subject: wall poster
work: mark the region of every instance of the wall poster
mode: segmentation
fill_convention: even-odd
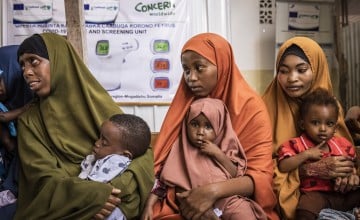
[[[170,103],[175,93],[182,74],[182,70],[180,62],[180,51],[182,46],[189,37],[189,27],[188,0],[171,0],[167,1],[155,0],[84,0],[84,13],[87,33],[88,67],[97,79],[113,98],[116,102],[139,103]],[[3,7],[8,10],[3,12],[4,30],[3,45],[19,44],[27,37],[35,33],[51,32],[66,35],[65,9],[63,0],[9,0]]]
[[[302,4],[290,3],[289,6],[289,15],[288,26],[289,30],[294,31],[298,30],[303,31],[319,31],[320,19],[320,9],[319,5],[309,4]]]

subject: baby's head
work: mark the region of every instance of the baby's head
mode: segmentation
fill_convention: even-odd
[[[320,143],[324,140],[330,139],[334,134],[337,127],[337,123],[339,112],[339,108],[338,103],[335,97],[331,95],[328,91],[321,88],[315,90],[304,98],[302,105],[300,107],[300,118],[299,125],[301,129],[305,131],[310,138],[315,142]]]
[[[127,156],[131,159],[137,158],[145,153],[150,145],[151,135],[150,129],[146,122],[141,118],[135,115],[129,114],[114,114],[107,120],[102,124],[100,138],[95,142],[94,153],[96,159],[100,159],[110,154],[121,154]]]

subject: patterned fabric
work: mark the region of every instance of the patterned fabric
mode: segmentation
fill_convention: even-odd
[[[0,192],[0,207],[6,206],[8,205],[16,202],[16,198],[14,194],[9,190],[5,190]]]
[[[131,161],[128,157],[121,155],[115,154],[109,155],[103,158],[96,161],[94,155],[90,153],[81,163],[81,171],[79,175],[80,179],[87,179],[99,182],[107,183],[108,182],[117,176],[123,173],[128,167]]]
[[[353,211],[349,211],[347,212],[335,210],[327,208],[320,211],[319,216],[317,220],[356,220],[356,218]]]
[[[167,189],[167,185],[159,179],[159,178],[158,176],[155,180],[154,186],[153,187],[151,191],[151,193],[153,193],[159,197],[160,199],[164,199],[166,197]]]

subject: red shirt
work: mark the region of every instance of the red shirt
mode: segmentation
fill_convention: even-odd
[[[279,161],[287,157],[293,156],[310,148],[316,146],[307,136],[306,134],[303,134],[299,137],[293,138],[286,142],[281,145],[279,149]],[[346,138],[342,137],[332,137],[327,143],[329,147],[329,152],[323,154],[323,158],[331,156],[349,156],[353,161],[355,157],[355,149],[351,143]],[[303,177],[301,180],[300,189],[303,191],[333,191],[334,182],[331,180],[322,179],[315,177]],[[309,163],[310,161],[306,162]]]

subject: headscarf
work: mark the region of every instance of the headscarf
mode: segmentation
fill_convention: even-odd
[[[252,177],[255,185],[254,200],[260,204],[270,219],[277,219],[276,214],[272,212],[276,202],[272,187],[273,163],[272,165],[271,154],[272,150],[271,145],[272,141],[271,136],[271,126],[266,108],[260,96],[247,84],[236,65],[231,46],[228,41],[219,35],[212,33],[201,33],[189,39],[182,48],[182,53],[190,50],[195,52],[202,56],[217,66],[217,85],[208,97],[221,99],[228,108],[234,131],[243,147],[248,161],[246,174]],[[195,98],[191,91],[187,86],[183,77],[163,122],[160,132],[154,147],[155,165],[155,172],[159,171],[162,165],[166,159],[175,141],[180,136],[181,124],[191,103]]]
[[[303,60],[308,63],[310,63],[309,59],[307,57],[304,52],[300,47],[295,44],[293,44],[287,48],[286,49],[280,59],[279,63],[283,63],[284,59],[289,55],[294,55],[301,58]],[[279,67],[278,65],[277,72],[279,71]]]
[[[23,106],[29,102],[32,99],[33,95],[31,91],[27,85],[23,77],[22,72],[19,65],[17,61],[17,55],[18,45],[12,45],[8,46],[4,46],[0,48],[0,77],[3,78],[7,95],[7,99],[2,102],[9,110],[12,110]]]
[[[263,99],[267,107],[269,112],[273,130],[273,153],[275,157],[279,146],[284,142],[289,139],[300,135],[300,131],[297,127],[299,107],[302,101],[302,97],[296,98],[291,98],[283,91],[278,81],[277,77],[275,77],[266,90],[263,96]],[[307,57],[313,73],[313,78],[311,83],[311,87],[307,93],[303,95],[303,97],[318,88],[323,88],[333,95],[333,91],[329,71],[328,65],[325,54],[319,45],[313,40],[307,37],[293,37],[282,44],[278,52],[276,63],[276,70],[278,70],[285,53],[290,46],[296,45],[303,50],[304,53]],[[275,185],[275,189],[279,197],[279,204],[284,215],[289,219],[294,219],[295,208],[298,201],[299,193],[299,182],[298,169],[289,173],[281,173],[275,165],[275,175],[274,179]],[[344,123],[342,107],[339,105],[340,109],[339,120],[338,119],[339,126],[336,135],[343,136],[352,141]]]
[[[216,165],[210,157],[201,153],[199,149],[191,144],[187,136],[187,126],[189,126],[190,121],[202,114],[208,119],[212,126],[216,137],[214,142],[226,155],[232,161],[237,165],[237,176],[241,176],[244,175],[246,168],[246,157],[243,149],[232,127],[230,117],[226,107],[221,100],[209,98],[202,98],[194,101],[191,105],[185,119],[182,124],[182,136],[178,137],[182,139],[178,141],[173,146],[161,173],[162,180],[187,190],[210,183],[223,181],[232,178],[230,174],[219,162],[215,161]],[[205,169],[209,172],[204,173]],[[219,168],[213,168],[217,166]]]
[[[18,60],[20,56],[21,55],[25,53],[35,54],[43,58],[48,59],[49,59],[49,57],[47,49],[44,41],[40,35],[39,34],[35,34],[30,37],[26,38],[21,44],[18,50],[17,54]]]
[[[81,161],[92,151],[92,147],[99,135],[99,128],[102,122],[114,114],[123,112],[106,91],[96,80],[85,65],[72,46],[64,37],[51,33],[40,34],[44,41],[49,55],[50,69],[50,78],[51,90],[49,96],[40,98],[38,102],[31,106],[19,119],[19,152],[21,164],[18,205],[15,219],[91,219],[103,207],[111,192],[112,186],[121,189],[121,202],[120,207],[128,219],[134,218],[138,215],[153,184],[153,170],[149,167],[153,165],[152,153],[150,149],[145,155],[133,160],[128,169],[123,174],[111,181],[111,185],[78,178]]]

